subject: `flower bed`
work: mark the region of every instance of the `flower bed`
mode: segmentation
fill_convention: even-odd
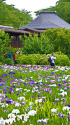
[[[21,65],[23,66],[18,65],[14,66],[6,65],[0,65],[0,124],[3,125],[9,124],[16,125],[41,125],[45,124],[50,125],[65,125],[69,124],[70,120],[70,102],[69,98],[70,94],[70,67],[57,67],[54,69],[49,66],[44,66],[36,65],[31,67],[30,65]]]

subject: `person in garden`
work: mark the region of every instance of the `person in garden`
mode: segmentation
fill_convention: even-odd
[[[8,60],[10,60],[10,58],[13,62],[14,64],[13,56],[11,52],[9,52],[8,56]]]
[[[53,61],[57,58],[53,56],[55,55],[54,54],[53,52],[51,56],[50,59],[51,57],[51,62],[50,63],[51,67],[54,67],[55,65],[55,61]]]
[[[20,54],[21,52],[19,47],[19,51],[18,49],[17,54]]]
[[[13,59],[13,58],[11,51],[8,55],[8,60]]]
[[[14,60],[16,64],[16,60],[17,52],[15,52],[14,56]]]

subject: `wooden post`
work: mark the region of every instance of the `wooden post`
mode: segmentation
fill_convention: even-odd
[[[19,48],[18,44],[19,45],[18,43],[19,41],[19,36],[16,36],[17,48]]]

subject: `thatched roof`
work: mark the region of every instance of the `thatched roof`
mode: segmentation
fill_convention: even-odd
[[[57,27],[62,28],[70,29],[70,24],[69,24],[63,20],[58,16],[57,16],[55,11],[44,11],[40,12],[40,15],[30,23],[29,24],[24,26],[20,28],[19,29],[19,30],[32,29],[37,30],[41,30],[52,29]]]

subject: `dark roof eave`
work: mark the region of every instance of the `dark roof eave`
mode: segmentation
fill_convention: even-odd
[[[56,13],[56,11],[40,11],[39,14],[44,13]]]
[[[25,28],[24,31],[28,31],[29,33],[29,31],[35,33],[42,33],[47,29],[37,29]]]
[[[23,30],[22,32],[22,30],[18,30],[12,29],[1,28],[0,30],[3,30],[7,33],[19,34],[20,35],[25,34],[29,34],[29,32]]]

